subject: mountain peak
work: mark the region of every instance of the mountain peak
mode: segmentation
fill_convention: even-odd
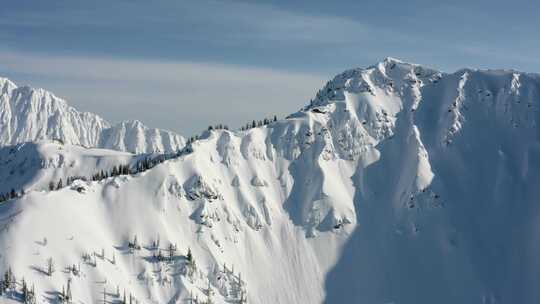
[[[114,126],[106,120],[95,114],[87,112],[80,112],[69,104],[63,99],[44,89],[36,89],[29,86],[18,87],[7,78],[0,78],[0,109],[3,121],[0,125],[0,145],[11,145],[28,141],[47,139],[59,139],[66,143],[90,147],[105,148],[136,153],[165,152],[172,152],[182,148],[185,142],[182,136],[169,131],[148,128],[138,120],[123,122],[118,126]]]
[[[0,235],[2,254],[0,273],[12,269],[16,277],[26,279],[46,300],[70,285],[74,301],[93,303],[97,297],[113,302],[121,300],[120,289],[137,299],[158,303],[193,302],[194,297],[218,304],[246,303],[538,303],[536,274],[540,271],[539,250],[531,247],[539,238],[537,214],[540,153],[538,146],[540,79],[537,75],[471,70],[445,74],[423,66],[390,59],[370,67],[347,70],[328,82],[310,106],[288,118],[238,133],[221,130],[206,131],[192,146],[159,166],[161,159],[56,143],[0,148],[0,193],[24,189],[26,194],[12,194],[0,206],[0,219],[6,228]],[[134,121],[119,123],[98,134],[102,146],[134,151],[166,142],[167,134]],[[56,125],[55,118],[26,116],[25,131],[41,130],[33,121]],[[58,267],[81,265],[44,276],[48,259]],[[133,171],[119,173],[117,167],[128,164]],[[508,278],[526,279],[508,285]],[[79,176],[93,176],[87,183]],[[68,124],[60,113],[59,122]],[[60,178],[70,186],[61,187]],[[75,113],[67,118],[80,119]]]
[[[355,68],[347,70],[335,76],[332,80],[328,81],[325,85],[316,95],[307,108],[333,103],[345,100],[345,95],[351,93],[362,93],[375,96],[377,90],[381,93],[392,94],[399,93],[399,88],[406,86],[414,86],[423,85],[429,82],[431,78],[440,77],[442,72],[416,64],[408,63],[398,59],[390,57],[386,58],[374,65],[363,68]]]
[[[2,92],[6,90],[12,90],[18,87],[11,81],[8,78],[0,77],[0,91]]]

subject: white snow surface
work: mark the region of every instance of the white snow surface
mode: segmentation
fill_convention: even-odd
[[[0,146],[13,145],[24,142],[49,139],[60,140],[66,143],[71,144],[124,151],[135,153],[170,152],[178,150],[184,146],[185,142],[183,137],[170,131],[149,128],[138,121],[126,121],[114,125],[95,114],[86,112],[80,112],[68,105],[66,101],[43,89],[34,89],[28,86],[18,87],[12,82],[5,78],[0,78]]]
[[[75,186],[51,192],[40,190],[48,177],[67,173],[42,167],[33,172],[47,175],[44,179],[26,178],[33,187],[24,197],[0,204],[0,272],[10,267],[17,276],[36,286],[39,303],[56,303],[55,297],[70,278],[75,303],[95,303],[102,300],[105,288],[107,302],[118,301],[116,286],[143,303],[186,303],[195,298],[201,303],[241,303],[242,294],[251,303],[539,303],[540,265],[539,227],[540,133],[536,122],[540,117],[540,76],[513,71],[464,69],[450,74],[389,58],[371,67],[346,71],[327,83],[307,107],[281,121],[245,131],[213,130],[186,148],[180,156],[139,174],[110,178],[97,182],[77,182]],[[127,154],[45,142],[19,148],[42,159],[56,155],[75,161],[74,171],[89,172],[116,162],[133,162]],[[159,262],[152,256],[160,249],[165,256],[170,242],[179,247],[172,260]],[[46,260],[52,256],[57,269],[50,277],[45,272]],[[96,267],[82,261],[83,253],[96,253]],[[80,262],[81,274],[76,276],[63,268]],[[197,267],[188,267],[185,256],[190,247]],[[141,249],[130,252],[127,245],[136,236]],[[13,152],[14,163],[26,153]]]
[[[89,178],[94,174],[101,171],[110,172],[115,165],[133,165],[137,160],[147,155],[134,155],[130,153],[113,150],[90,148],[67,144],[57,141],[44,140],[35,142],[29,142],[0,148],[0,189],[0,193],[6,193],[12,189],[30,191],[48,190],[50,181],[57,183],[61,178],[65,185],[68,177],[82,177]]]

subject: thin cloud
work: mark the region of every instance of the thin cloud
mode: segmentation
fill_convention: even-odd
[[[114,121],[129,119],[140,119],[152,126],[174,130],[187,135],[198,132],[209,124],[221,122],[237,127],[250,120],[276,114],[281,116],[297,110],[308,102],[322,85],[326,77],[320,75],[259,68],[217,64],[186,62],[177,62],[53,56],[15,53],[5,51],[0,53],[0,74],[18,82],[26,83],[35,87],[43,87],[66,99],[73,105],[83,110],[95,112]]]

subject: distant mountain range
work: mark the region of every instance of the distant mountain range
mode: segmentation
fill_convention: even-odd
[[[111,149],[135,153],[168,152],[176,151],[186,145],[183,137],[170,131],[149,128],[137,120],[122,122],[114,125],[95,114],[86,112],[80,112],[68,105],[66,101],[43,89],[34,89],[27,86],[19,87],[6,78],[0,78],[0,146],[12,145],[25,142],[48,139],[60,140],[65,143],[93,147]]]

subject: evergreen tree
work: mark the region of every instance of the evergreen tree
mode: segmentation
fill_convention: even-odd
[[[138,243],[137,235],[134,235],[133,241],[132,242],[128,242],[128,248],[132,249],[133,250],[139,250],[140,248],[139,244]]]
[[[176,245],[174,245],[171,243],[170,242],[169,249],[169,260],[171,260],[172,261],[175,255],[176,251]]]
[[[190,265],[193,261],[193,258],[192,253],[190,248],[188,248],[188,252],[186,256],[186,259]]]
[[[28,291],[25,279],[23,277],[22,282],[22,297],[23,303],[27,303],[28,297]]]
[[[68,279],[67,286],[66,294],[65,295],[65,301],[66,303],[70,303],[72,302],[71,285],[71,279]]]
[[[58,190],[64,187],[63,186],[63,185],[61,177],[57,185],[57,188]]]
[[[4,278],[4,290],[10,289],[14,289],[12,287],[14,286],[15,280],[11,267],[10,266],[6,272],[5,271]]]
[[[51,257],[47,259],[47,272],[48,276],[52,276],[52,275],[54,272],[55,271],[54,264],[52,257]]]
[[[4,274],[4,278],[2,282],[3,284],[3,290],[7,290],[9,288],[10,282],[10,278],[11,280],[10,276],[9,271],[8,269]]]
[[[35,295],[36,297],[35,287],[36,286],[32,285],[31,292],[31,298],[29,302],[32,304],[35,304],[36,300]]]

